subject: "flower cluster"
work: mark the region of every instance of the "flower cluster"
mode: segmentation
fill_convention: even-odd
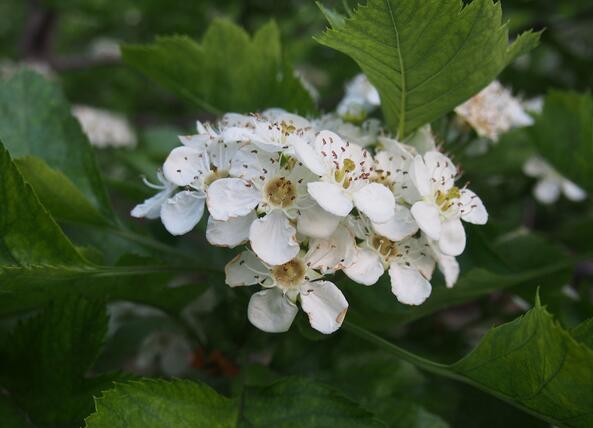
[[[371,286],[388,270],[392,292],[400,303],[415,305],[423,303],[431,293],[431,278],[436,267],[442,272],[449,288],[456,282],[460,270],[455,258],[464,251],[466,240],[463,222],[484,224],[489,216],[480,199],[466,187],[457,186],[458,170],[450,159],[436,149],[430,130],[425,127],[404,144],[384,134],[376,120],[357,126],[347,123],[332,115],[312,120],[277,109],[253,115],[227,114],[214,126],[197,122],[197,135],[180,137],[182,145],[171,151],[159,175],[160,185],[149,184],[160,192],[131,210],[134,217],[160,218],[168,231],[176,235],[187,233],[200,221],[206,208],[209,214],[205,238],[214,246],[233,247],[246,246],[225,268],[226,282],[231,287],[259,285],[263,288],[252,295],[248,308],[249,321],[266,332],[282,332],[288,330],[300,307],[308,316],[312,327],[323,333],[332,333],[340,327],[349,305],[340,289],[327,277],[340,270],[356,283]]]

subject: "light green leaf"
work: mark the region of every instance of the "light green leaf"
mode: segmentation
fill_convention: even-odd
[[[87,197],[91,204],[110,219],[112,215],[110,204],[91,147],[78,122],[70,113],[70,108],[61,91],[57,85],[30,71],[21,71],[0,85],[0,137],[13,157],[37,156],[45,161],[49,167],[61,172]]]
[[[546,98],[544,106],[543,114],[538,117],[535,124],[531,129],[531,135],[540,152],[559,172],[590,192],[593,192],[593,97],[589,94],[580,94],[569,92],[552,91]]]
[[[240,27],[228,21],[217,19],[212,22],[200,44],[185,36],[158,37],[152,45],[129,45],[122,48],[123,57],[126,62],[161,84],[204,110],[219,114],[229,111],[244,112],[253,112],[272,107],[279,107],[292,111],[304,113],[314,111],[313,101],[283,57],[277,25],[272,21],[260,28],[252,38]]]
[[[93,365],[101,348],[107,327],[107,317],[104,305],[93,303],[77,298],[71,298],[51,304],[41,313],[18,325],[12,334],[4,340],[0,349],[0,381],[20,408],[24,409],[34,423],[43,426],[63,427],[79,424],[92,408],[92,397],[101,391],[110,387],[113,380],[126,380],[128,376],[109,374],[87,379],[86,373]]]
[[[528,32],[518,37],[513,44],[509,45],[507,25],[501,22],[502,13],[500,3],[489,0],[476,0],[463,7],[461,0],[369,0],[367,4],[359,6],[351,18],[347,18],[341,26],[339,20],[332,18],[331,22],[333,26],[317,38],[320,43],[349,55],[356,61],[379,91],[386,122],[401,139],[417,128],[442,116],[486,86],[517,56],[528,51],[537,45],[540,34]]]
[[[113,428],[124,427],[129,428],[140,427],[144,428],[170,426],[179,428],[190,427],[194,428],[231,427],[325,427],[329,426],[350,427],[378,427],[385,426],[356,404],[329,387],[302,379],[288,378],[264,387],[246,387],[240,397],[230,399],[220,395],[205,384],[181,380],[172,381],[146,380],[124,384],[117,384],[115,388],[104,393],[103,397],[96,399],[96,412],[86,419],[86,428]]]
[[[367,331],[351,324],[346,324],[346,329],[378,345],[399,357],[429,372],[463,382],[492,395],[552,424],[563,427],[590,427],[593,423],[593,392],[591,388],[593,381],[593,350],[575,340],[569,333],[556,323],[537,298],[534,308],[518,319],[490,330],[475,349],[460,361],[450,365],[436,363],[418,356],[389,343]]]

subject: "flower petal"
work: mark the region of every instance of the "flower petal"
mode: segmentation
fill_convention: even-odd
[[[465,231],[460,219],[452,219],[443,223],[439,241],[438,241],[440,250],[446,255],[455,256],[462,254],[466,244],[466,236]]]
[[[372,223],[375,232],[393,241],[399,241],[418,232],[418,226],[411,214],[410,209],[397,203],[393,215],[386,223]]]
[[[185,186],[190,184],[207,175],[210,171],[208,157],[205,147],[183,146],[175,148],[171,151],[163,166],[163,173],[167,180],[179,186]]]
[[[461,196],[460,201],[463,205],[461,218],[465,221],[471,223],[481,225],[486,224],[488,220],[488,214],[484,205],[480,198],[475,193],[468,189],[463,189],[461,192]]]
[[[245,216],[232,218],[226,221],[215,220],[213,217],[209,217],[206,232],[206,237],[209,243],[216,246],[228,247],[233,248],[245,242],[249,239],[249,232],[252,222],[256,220],[257,218],[255,211],[252,211]]]
[[[459,277],[460,269],[459,265],[455,257],[450,256],[442,254],[437,259],[438,266],[445,279],[446,285],[449,288],[453,287]]]
[[[342,324],[348,308],[348,303],[339,288],[329,281],[320,281],[313,283],[308,283],[302,287],[300,296],[302,309],[308,315],[311,326],[322,333],[329,334],[334,332],[339,329]]]
[[[442,225],[441,227],[440,213],[437,207],[424,201],[421,201],[414,204],[411,209],[411,213],[418,225],[420,229],[428,235],[431,239],[438,240],[440,237]]]
[[[341,218],[326,211],[315,202],[311,200],[312,206],[309,208],[301,209],[300,214],[297,219],[297,228],[298,232],[306,236],[314,238],[325,238],[330,236],[335,230],[340,222]]]
[[[353,235],[345,226],[339,226],[333,234],[329,238],[321,239],[312,239],[309,245],[309,249],[305,257],[308,266],[313,269],[320,270],[323,274],[332,273],[352,263],[356,250],[356,243]]]
[[[257,257],[254,253],[248,250],[245,250],[229,262],[225,267],[225,283],[232,287],[253,285],[262,282],[269,274],[269,270]]]
[[[221,220],[225,221],[233,217],[245,216],[255,208],[261,200],[261,192],[251,184],[239,178],[223,178],[215,181],[208,187],[207,198],[208,209],[211,215],[217,220]]]
[[[370,183],[353,193],[353,199],[354,205],[369,218],[372,222],[379,223],[384,223],[390,220],[393,215],[395,208],[395,200],[393,194],[388,188],[381,184],[377,183]]]
[[[569,200],[577,202],[586,199],[587,195],[585,191],[581,188],[571,181],[565,179],[562,182],[562,190],[564,194]]]
[[[274,210],[269,214],[255,221],[251,224],[249,236],[253,251],[265,262],[271,265],[281,265],[291,260],[298,254],[300,247],[296,239],[296,230],[291,224],[289,220],[281,210]]]
[[[161,220],[166,229],[173,235],[182,235],[192,230],[198,223],[203,215],[204,209],[205,198],[201,192],[185,190],[178,193],[164,203],[161,208]]]
[[[417,155],[411,164],[410,169],[410,177],[412,182],[422,197],[431,194],[431,175],[421,156]]]
[[[353,207],[352,201],[346,197],[340,186],[331,183],[321,182],[312,182],[307,185],[309,195],[326,211],[337,216],[344,217],[349,214]]]
[[[553,178],[546,178],[538,181],[534,190],[534,194],[536,199],[540,202],[544,204],[551,204],[557,201],[560,195],[560,183],[557,179]]]
[[[261,291],[252,295],[248,307],[248,318],[251,323],[262,331],[270,333],[279,333],[288,331],[298,311],[297,306],[293,303],[284,295],[282,291],[276,288]]]
[[[174,189],[166,189],[147,199],[143,203],[136,205],[132,210],[130,214],[133,217],[138,218],[142,218],[155,219],[160,217],[161,207],[170,196],[173,190]]]
[[[343,269],[344,273],[351,279],[356,282],[363,285],[374,285],[384,273],[383,263],[378,253],[368,248],[358,248],[351,265]]]
[[[389,271],[391,282],[392,292],[400,303],[411,305],[420,305],[430,296],[432,288],[430,282],[423,277],[417,270],[413,269],[395,263],[390,266]]]
[[[297,159],[305,165],[310,171],[319,176],[322,176],[329,172],[326,164],[323,160],[322,155],[315,150],[307,141],[301,138],[297,138],[293,140],[293,146]]]

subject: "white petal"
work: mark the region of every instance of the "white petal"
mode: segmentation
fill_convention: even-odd
[[[430,296],[432,288],[430,282],[423,277],[417,270],[395,264],[390,265],[389,272],[391,282],[392,292],[400,303],[411,305],[420,305]]]
[[[269,274],[269,270],[256,256],[253,252],[246,250],[238,255],[225,266],[225,283],[231,287],[253,285],[262,282]]]
[[[174,189],[167,189],[158,193],[152,197],[147,199],[142,203],[135,206],[130,213],[132,217],[138,218],[142,218],[155,219],[159,217],[161,212],[161,207],[170,196],[173,190]]]
[[[359,248],[356,253],[352,264],[342,270],[351,279],[356,282],[363,285],[374,285],[384,273],[384,269],[382,261],[378,253],[368,248]]]
[[[460,269],[459,265],[455,257],[444,255],[440,255],[438,258],[438,266],[445,279],[446,285],[449,288],[453,287],[459,277]]]
[[[385,223],[392,217],[395,209],[395,200],[393,194],[388,188],[381,184],[377,183],[369,183],[357,191],[353,195],[353,201],[358,210],[364,213],[372,222],[379,223]]]
[[[256,220],[257,218],[255,211],[252,211],[246,216],[232,218],[226,221],[215,220],[213,217],[209,217],[206,232],[206,237],[209,243],[216,246],[228,247],[233,248],[245,242],[249,239],[249,232],[252,222]]]
[[[540,202],[544,204],[551,204],[558,200],[560,193],[560,183],[557,179],[551,178],[546,178],[538,181],[534,190],[534,194],[536,199]]]
[[[460,201],[463,205],[463,211],[461,217],[464,221],[475,224],[482,225],[487,223],[488,219],[488,214],[481,199],[473,192],[467,189],[463,189],[461,192],[461,196]]]
[[[348,303],[339,288],[329,281],[318,281],[318,282],[306,284],[301,289],[301,306],[304,312],[308,315],[311,326],[322,333],[329,334],[334,332],[339,329],[342,324],[348,308]]]
[[[414,159],[410,167],[410,177],[412,182],[422,197],[431,194],[431,175],[421,156],[417,155]]]
[[[533,156],[527,160],[523,166],[523,172],[527,175],[533,177],[541,177],[555,173],[553,169],[545,160],[538,156]]]
[[[344,217],[349,214],[353,207],[352,201],[346,197],[340,186],[335,184],[322,182],[311,182],[313,183],[308,183],[307,188],[310,195],[323,209],[332,214],[342,217]]]
[[[279,333],[288,331],[298,311],[298,307],[286,297],[281,290],[274,288],[261,291],[252,295],[248,307],[248,318],[251,323],[262,331],[270,333]]]
[[[301,209],[297,221],[297,228],[298,232],[306,236],[314,238],[325,238],[330,236],[335,230],[340,222],[341,218],[326,211],[315,202],[311,200],[312,206],[309,208]]]
[[[281,265],[291,260],[298,254],[300,247],[296,239],[296,230],[291,224],[289,220],[281,210],[274,210],[268,215],[253,222],[250,228],[249,236],[252,249],[263,261],[271,265]]]
[[[585,199],[587,195],[585,191],[581,188],[571,181],[567,180],[562,180],[562,189],[564,194],[569,200],[577,202]]]
[[[333,272],[351,264],[356,252],[356,243],[353,234],[344,226],[339,226],[333,234],[329,238],[321,239],[312,239],[309,245],[309,249],[305,257],[308,266],[313,269],[319,270],[324,274]]]
[[[163,166],[163,174],[169,181],[179,186],[186,186],[209,173],[209,166],[208,159],[205,147],[200,148],[194,147],[185,146],[172,149]]]
[[[326,164],[323,160],[322,155],[319,153],[309,144],[303,139],[297,138],[293,140],[293,146],[297,159],[303,163],[310,171],[319,176],[322,176],[329,172]]]
[[[440,238],[438,242],[440,250],[446,255],[455,256],[462,254],[466,244],[466,238],[465,231],[460,219],[452,219],[443,223]]]
[[[372,223],[375,232],[393,241],[399,241],[418,232],[418,226],[411,214],[410,209],[401,205],[397,204],[393,215],[390,220],[384,223]]]
[[[198,223],[203,215],[205,199],[202,193],[186,190],[178,193],[163,204],[161,208],[161,220],[166,229],[173,235],[181,235],[186,233],[193,229]]]
[[[255,208],[261,200],[261,192],[255,188],[252,184],[238,178],[225,178],[214,181],[208,188],[207,197],[208,209],[211,215],[217,220],[221,220],[225,221],[233,217],[245,216]]]
[[[411,209],[411,213],[418,225],[420,229],[428,235],[431,239],[438,240],[441,234],[441,227],[440,212],[437,206],[421,201],[414,204]]]

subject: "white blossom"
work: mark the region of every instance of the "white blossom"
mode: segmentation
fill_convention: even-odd
[[[359,122],[365,119],[368,113],[381,104],[379,93],[376,88],[371,84],[366,75],[362,74],[357,74],[346,86],[346,92],[344,97],[337,106],[337,113],[345,119],[349,121]]]
[[[534,195],[537,200],[544,204],[552,204],[558,200],[561,194],[570,200],[576,202],[584,200],[587,196],[586,192],[573,182],[564,177],[547,162],[542,158],[538,156],[533,156],[526,161],[523,167],[524,174],[537,179],[537,183],[533,190]]]
[[[84,132],[93,146],[104,148],[109,146],[118,147],[132,147],[136,145],[137,138],[135,133],[128,121],[123,115],[109,111],[87,106],[79,105],[72,107],[72,113],[79,121]]]

